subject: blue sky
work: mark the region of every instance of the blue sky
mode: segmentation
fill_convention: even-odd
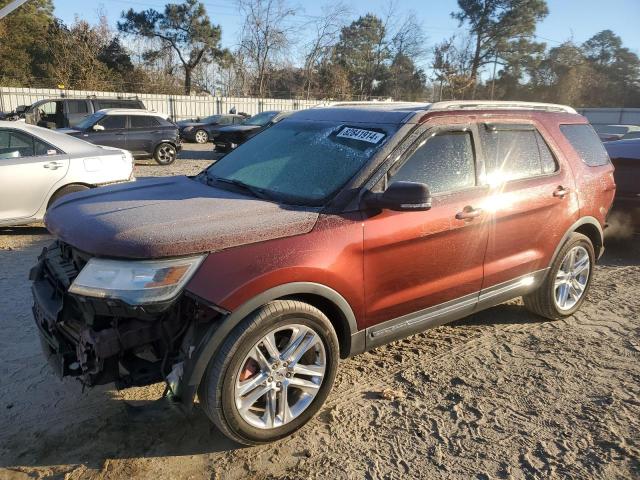
[[[640,0],[548,0],[550,13],[546,19],[538,25],[537,34],[540,41],[545,41],[552,46],[570,38],[577,42],[582,42],[597,32],[608,28],[621,36],[625,45],[640,55]],[[398,11],[402,17],[412,10],[422,25],[428,37],[428,44],[432,45],[457,32],[457,23],[449,15],[457,6],[456,0],[397,0]],[[83,0],[79,2],[70,0],[54,0],[55,15],[70,23],[76,15],[91,22],[97,21],[99,9],[105,12],[111,24],[115,25],[122,11],[131,8],[142,10],[149,8],[162,9],[167,0]],[[208,12],[213,21],[220,24],[222,28],[222,42],[224,46],[231,47],[236,44],[241,22],[241,18],[234,0],[203,0]],[[344,2],[350,6],[354,17],[369,12],[380,14],[386,11],[389,0],[349,0]],[[332,0],[290,0],[290,4],[300,6],[300,14],[294,22],[301,24],[309,20],[308,16],[319,15],[322,5]]]

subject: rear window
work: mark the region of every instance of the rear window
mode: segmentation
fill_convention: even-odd
[[[601,141],[594,130],[591,125],[585,124],[569,124],[559,126],[562,132],[585,163],[589,166],[601,166],[609,163],[609,158],[605,149]]]

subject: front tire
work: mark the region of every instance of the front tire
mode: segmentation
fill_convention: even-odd
[[[161,165],[169,165],[175,162],[177,155],[175,146],[167,142],[163,142],[157,146],[154,152],[154,158],[157,163]]]
[[[555,258],[543,283],[537,290],[523,297],[525,307],[534,313],[552,320],[558,320],[570,316],[579,309],[586,297],[590,286],[595,262],[595,255],[592,242],[587,236],[577,233],[573,233],[560,250]]]
[[[225,435],[241,444],[253,445],[271,442],[290,435],[308,422],[320,409],[331,389],[336,375],[339,353],[337,336],[329,320],[320,310],[306,303],[290,300],[279,300],[267,304],[246,317],[229,335],[216,355],[210,361],[199,389],[200,402],[207,415]]]

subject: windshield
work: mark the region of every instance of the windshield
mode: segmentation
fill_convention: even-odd
[[[89,128],[93,125],[105,115],[101,112],[97,112],[85,117],[79,122],[77,123],[76,128],[81,130],[85,130]]]
[[[286,120],[266,130],[240,146],[207,169],[206,174],[209,179],[218,179],[222,181],[240,183],[260,191],[267,197],[298,205],[322,205],[362,168],[395,131],[395,126],[377,124],[373,126],[356,126],[333,122],[310,122]]]
[[[267,124],[278,112],[263,112],[256,115],[242,122],[242,124],[246,125],[263,126]]]

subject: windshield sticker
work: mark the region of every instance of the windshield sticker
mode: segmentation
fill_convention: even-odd
[[[378,132],[369,130],[361,129],[350,127],[346,127],[336,135],[340,138],[354,139],[374,144],[379,143],[385,136],[385,134]]]

